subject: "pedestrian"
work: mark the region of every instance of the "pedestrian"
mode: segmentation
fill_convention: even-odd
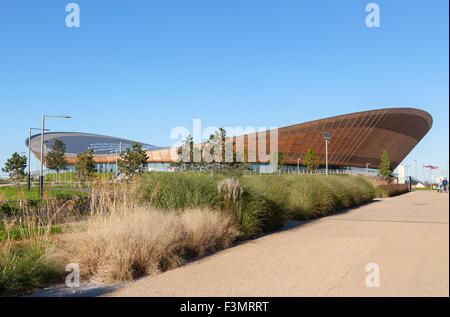
[[[445,176],[444,179],[442,181],[443,192],[447,193],[447,190],[448,182]]]

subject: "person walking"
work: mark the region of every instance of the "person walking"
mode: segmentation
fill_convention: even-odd
[[[445,176],[444,179],[442,181],[442,191],[446,193],[447,193],[447,190],[448,182]]]

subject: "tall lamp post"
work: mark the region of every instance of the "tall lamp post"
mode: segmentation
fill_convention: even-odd
[[[322,132],[322,135],[325,140],[325,144],[326,158],[326,176],[328,176],[328,149],[329,139],[331,139],[329,132]]]
[[[44,115],[46,114],[42,115],[42,121],[41,138],[41,142],[40,165],[39,187],[39,198],[42,198],[43,186],[43,162],[44,158],[43,154],[44,148],[44,135],[45,127],[44,129],[45,123],[45,119],[46,117],[63,118],[71,118],[70,116],[60,115]]]
[[[409,168],[412,166],[408,165],[405,165],[405,182],[408,182],[409,187],[409,191],[411,191],[411,177],[409,175]]]
[[[31,130],[41,130],[38,128],[29,128],[28,148],[28,166],[27,185],[27,191],[30,191],[31,187]],[[45,131],[50,131],[47,129],[45,129]]]
[[[415,164],[415,175],[417,181],[419,179],[417,165],[417,160],[414,160]]]

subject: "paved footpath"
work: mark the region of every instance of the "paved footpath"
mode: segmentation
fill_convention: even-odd
[[[264,236],[244,243],[159,275],[140,279],[106,296],[328,296],[449,296],[449,195],[426,191],[418,191],[391,198],[379,200],[343,213],[300,224],[291,229]],[[366,287],[367,274],[375,275],[375,271],[366,272],[366,266],[370,263],[376,263],[379,268],[379,287]]]

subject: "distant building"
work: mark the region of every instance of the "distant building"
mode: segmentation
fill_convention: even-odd
[[[395,169],[408,154],[420,141],[432,127],[432,118],[430,114],[422,110],[411,108],[388,108],[342,115],[283,127],[278,129],[278,151],[283,153],[286,170],[296,170],[299,158],[301,165],[304,153],[310,148],[319,156],[318,163],[325,166],[325,148],[322,132],[329,132],[331,136],[331,141],[328,147],[329,168],[365,171],[366,167],[372,173],[379,165],[383,150],[387,150],[391,163],[391,168]],[[53,132],[44,134],[45,152],[50,150],[54,140],[58,139],[66,143],[67,158],[69,169],[73,168],[77,154],[90,148],[94,150],[94,157],[98,171],[113,171],[115,167],[116,153],[121,142],[123,150],[134,141],[95,134],[71,132]],[[149,170],[160,171],[168,171],[171,160],[171,148],[141,143],[148,154],[147,166]],[[31,137],[31,149],[35,156],[40,160],[40,133]],[[252,166],[255,171],[270,171],[269,163],[259,161],[258,156]],[[266,131],[266,149],[270,148],[269,131]],[[258,139],[256,134],[244,135],[246,148],[249,135]],[[26,142],[28,147],[28,138]]]

